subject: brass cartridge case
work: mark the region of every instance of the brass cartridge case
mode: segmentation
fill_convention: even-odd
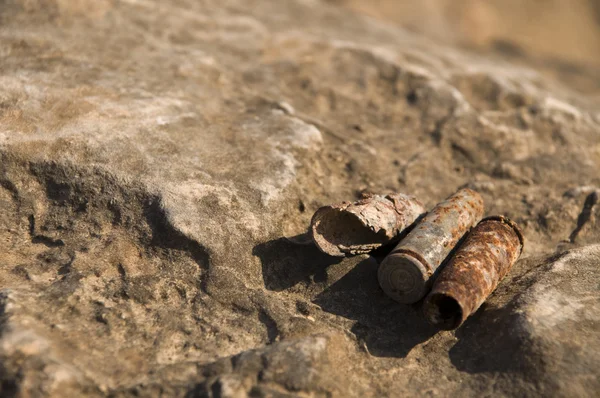
[[[421,220],[383,261],[378,269],[378,277],[380,285],[386,294],[395,300],[404,303],[413,303],[418,301],[426,295],[431,285],[431,277],[463,236],[468,231],[482,218],[484,211],[483,199],[478,193],[470,189],[462,189],[457,192],[439,204]]]
[[[412,224],[419,217],[426,212],[422,204],[416,197],[398,193],[386,195],[372,195],[354,203],[344,202],[340,204],[322,207],[316,211],[312,218],[310,231],[314,242],[321,251],[332,256],[341,257],[368,253],[398,238],[403,230]]]
[[[459,327],[470,315],[474,313],[495,289],[502,278],[507,274],[519,257],[522,251],[524,243],[523,235],[517,225],[506,217],[499,216],[485,218],[472,230],[444,268],[436,280],[430,293],[424,303],[424,313],[429,322],[442,329],[449,330]]]

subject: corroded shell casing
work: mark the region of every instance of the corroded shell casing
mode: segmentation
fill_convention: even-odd
[[[379,267],[378,274],[379,283],[386,294],[395,300],[404,303],[415,303],[425,296],[431,284],[431,277],[465,233],[471,229],[482,218],[484,211],[484,205],[482,197],[475,191],[466,188],[460,190],[434,207],[395,248],[384,260]]]
[[[450,330],[459,327],[470,315],[474,313],[495,289],[502,278],[507,274],[519,257],[522,251],[524,243],[523,235],[517,225],[506,217],[500,216],[494,216],[482,220],[470,233],[438,276],[430,293],[424,303],[424,313],[429,322],[443,329]]]
[[[368,253],[398,238],[404,229],[411,225],[419,217],[426,212],[420,201],[413,196],[396,193],[387,195],[373,195],[354,203],[344,202],[340,204],[322,207],[316,211],[311,221],[311,232],[313,240],[320,250],[332,256],[341,257]]]

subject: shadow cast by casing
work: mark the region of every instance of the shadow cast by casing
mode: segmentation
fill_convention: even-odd
[[[378,285],[377,274],[378,263],[371,257],[360,263],[344,276],[330,286],[315,299],[314,303],[318,305],[325,311],[357,321],[351,330],[359,340],[365,344],[370,354],[380,357],[404,357],[417,345],[431,338],[438,331],[428,324],[422,316],[419,305],[405,305],[397,303],[386,296]]]
[[[500,308],[492,308],[484,304],[476,313],[466,320],[462,326],[455,332],[458,342],[449,350],[449,356],[453,365],[459,370],[471,373],[494,372],[518,372],[524,375],[543,370],[543,363],[532,363],[536,357],[529,352],[533,347],[528,334],[524,327],[521,327],[522,320],[511,304]]]
[[[395,302],[385,295],[378,284],[377,277],[378,262],[375,257],[370,257],[360,262],[343,276],[334,282],[328,281],[327,267],[342,262],[342,258],[331,257],[323,253],[313,244],[296,244],[284,237],[255,246],[253,254],[259,257],[262,263],[262,270],[264,282],[267,289],[277,291],[290,289],[300,282],[310,283],[324,283],[327,287],[312,301],[324,311],[356,321],[351,331],[360,342],[364,343],[371,355],[382,357],[404,357],[417,345],[426,341],[437,333],[436,329],[427,323],[421,313],[420,303],[413,305],[406,305]],[[393,246],[381,248],[376,254],[378,259],[382,259]]]
[[[326,280],[326,268],[330,265],[341,262],[342,258],[332,257],[327,255],[322,252],[313,244],[298,244],[287,238],[281,238],[254,246],[253,255],[258,256],[262,264],[262,273],[265,286],[268,290],[277,291],[282,291],[290,288],[303,281],[307,283],[315,282],[321,282]]]

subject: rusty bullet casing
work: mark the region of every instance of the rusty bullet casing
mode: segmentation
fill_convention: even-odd
[[[398,193],[386,195],[372,195],[354,203],[344,202],[340,204],[322,207],[315,212],[311,221],[311,231],[313,240],[320,250],[329,255],[340,257],[368,253],[398,238],[403,230],[410,225],[426,211],[421,203],[416,197]]]
[[[404,303],[415,303],[425,296],[431,284],[431,277],[444,260],[466,232],[475,225],[483,216],[484,206],[482,197],[475,191],[468,189],[462,189],[434,207],[395,248],[382,262],[378,271],[378,277],[380,285],[386,294],[395,300]]]
[[[504,216],[496,216],[484,219],[472,230],[444,268],[436,280],[432,289],[424,303],[424,309],[425,315],[429,322],[445,330],[455,329],[463,323],[467,317],[474,313],[495,289],[502,278],[507,274],[522,252],[524,241],[522,233],[516,224]]]

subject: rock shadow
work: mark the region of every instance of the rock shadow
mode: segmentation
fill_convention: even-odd
[[[323,253],[313,244],[309,242],[297,243],[302,240],[300,236],[293,238],[281,238],[257,245],[253,248],[253,255],[258,256],[262,264],[262,274],[266,289],[274,291],[281,291],[292,287],[298,283],[303,281],[307,283],[324,281],[327,279],[326,268],[330,265],[338,263],[344,258],[331,257]]]
[[[427,323],[421,312],[420,302],[414,305],[406,305],[398,303],[387,297],[380,288],[377,278],[378,262],[371,257],[360,263],[344,276],[318,295],[314,302],[321,307],[324,311],[357,321],[351,330],[360,342],[364,343],[370,354],[379,357],[405,357],[417,345],[426,341],[437,333],[437,329]]]
[[[155,197],[147,200],[144,203],[143,213],[151,229],[152,233],[150,245],[160,247],[167,249],[182,251],[189,254],[201,269],[208,269],[210,262],[210,257],[208,251],[201,244],[186,236],[175,228],[169,221],[164,208],[161,203],[160,198]]]
[[[522,320],[519,314],[514,312],[511,305],[500,308],[490,308],[484,304],[475,314],[468,318],[455,334],[459,341],[449,350],[449,356],[452,363],[458,370],[474,374],[486,372],[516,372],[525,375],[537,369],[543,369],[543,364],[534,364],[535,355],[531,355],[532,346],[529,335],[522,325]]]

